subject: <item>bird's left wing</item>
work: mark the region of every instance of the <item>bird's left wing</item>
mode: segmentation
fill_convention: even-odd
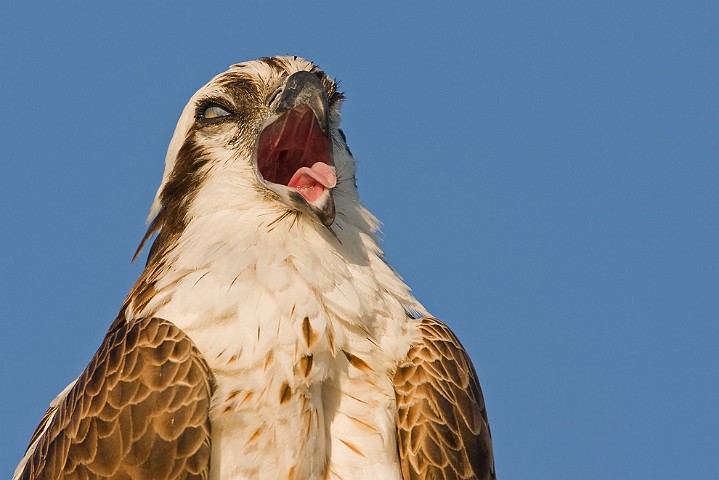
[[[23,480],[98,479],[156,479],[171,480],[208,478],[210,453],[209,411],[212,386],[211,374],[200,353],[184,332],[166,320],[150,318],[121,324],[111,330],[90,363],[64,396],[53,403],[34,434],[28,451],[14,478]]]
[[[400,364],[394,377],[398,449],[403,480],[496,480],[491,439],[485,406],[477,375],[465,350],[450,329],[440,321],[430,317],[419,319],[419,339],[410,349],[406,357]]]

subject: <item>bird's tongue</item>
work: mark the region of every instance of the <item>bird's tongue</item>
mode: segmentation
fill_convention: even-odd
[[[303,196],[308,203],[313,203],[320,197],[326,188],[330,189],[335,187],[337,181],[335,169],[323,162],[316,162],[310,167],[300,167],[294,174],[288,183],[287,186],[296,190]]]

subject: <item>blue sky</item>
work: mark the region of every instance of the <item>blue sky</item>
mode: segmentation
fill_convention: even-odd
[[[268,2],[250,7],[241,2],[70,4],[17,2],[3,6],[0,21],[2,175],[0,179],[1,322],[0,477],[9,478],[48,402],[85,367],[143,265],[129,261],[145,229],[144,220],[162,173],[164,153],[182,107],[196,89],[231,63],[274,54],[296,54],[313,60],[341,82],[347,95],[342,124],[358,163],[361,198],[383,222],[386,255],[428,309],[453,327],[471,354],[481,378],[493,432],[498,473],[502,479],[719,478],[719,249],[719,66],[719,4],[713,1],[505,1],[365,4]]]

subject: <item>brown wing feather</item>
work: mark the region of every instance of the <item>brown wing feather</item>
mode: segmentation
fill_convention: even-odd
[[[201,355],[189,338],[169,321],[153,318],[140,320],[111,329],[99,350],[63,400],[57,405],[55,413],[48,422],[48,414],[36,433],[38,443],[19,477],[24,480],[93,479],[208,479],[210,448],[209,414],[212,376]]]
[[[421,339],[410,350],[394,376],[397,409],[396,414],[399,453],[403,480],[496,479],[491,438],[484,402],[477,375],[467,354],[459,341],[447,326],[435,319],[427,317],[420,320]]]

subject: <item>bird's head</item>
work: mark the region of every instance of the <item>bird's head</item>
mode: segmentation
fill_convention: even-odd
[[[156,196],[148,219],[151,223],[143,244],[153,233],[176,238],[194,218],[216,214],[250,215],[268,224],[277,219],[289,217],[315,223],[318,228],[331,228],[337,216],[356,203],[355,167],[344,136],[338,125],[343,94],[337,90],[337,83],[312,63],[297,57],[272,57],[234,65],[229,70],[216,76],[193,96],[183,111],[168,149],[163,179]]]

